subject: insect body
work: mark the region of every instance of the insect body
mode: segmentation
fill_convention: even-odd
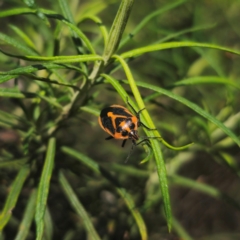
[[[103,130],[107,132],[110,136],[106,138],[106,140],[113,139],[111,138],[119,139],[123,139],[122,147],[124,147],[125,143],[128,139],[132,140],[133,146],[138,144],[135,142],[140,139],[139,138],[138,133],[138,128],[142,125],[148,129],[151,130],[156,130],[146,127],[140,120],[140,114],[143,109],[137,112],[136,112],[132,106],[128,103],[134,111],[136,115],[136,116],[132,114],[129,110],[122,106],[118,105],[112,105],[109,107],[103,109],[100,114],[99,119],[99,123]],[[143,141],[147,140],[145,138]]]

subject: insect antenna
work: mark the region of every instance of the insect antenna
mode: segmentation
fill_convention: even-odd
[[[144,137],[144,139],[143,139],[139,142],[137,144],[135,140],[132,140],[132,146],[129,152],[127,157],[124,162],[125,163],[127,163],[129,158],[131,155],[133,151],[135,146],[139,145],[144,142],[147,142],[148,146],[150,145],[149,139],[160,139],[163,137]]]
[[[132,146],[129,152],[127,157],[124,162],[126,164],[127,163],[129,158],[131,155],[133,151],[135,146],[137,145],[135,140],[132,140]]]

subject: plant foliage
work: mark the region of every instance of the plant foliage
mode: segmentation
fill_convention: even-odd
[[[193,159],[202,151],[239,175],[237,164],[227,149],[240,145],[240,141],[237,132],[239,117],[234,99],[239,89],[239,80],[237,74],[230,76],[228,69],[222,69],[222,64],[214,60],[221,54],[229,54],[233,59],[239,57],[240,51],[217,42],[213,43],[199,40],[194,33],[214,28],[216,24],[211,22],[201,26],[194,26],[173,32],[158,28],[153,21],[174,10],[180,15],[180,10],[186,6],[193,7],[187,0],[173,1],[145,14],[141,21],[132,21],[130,16],[135,15],[138,4],[132,0],[121,0],[109,25],[104,23],[102,13],[111,10],[110,1],[87,1],[83,2],[60,0],[50,6],[38,1],[9,1],[0,12],[1,22],[8,24],[0,31],[0,129],[1,139],[0,161],[1,173],[6,172],[1,181],[10,183],[4,185],[5,196],[0,217],[0,227],[3,239],[54,239],[65,236],[61,239],[148,239],[153,232],[148,232],[147,212],[157,211],[161,218],[158,234],[172,232],[183,239],[193,239],[172,213],[169,189],[169,184],[192,188],[224,202],[240,210],[237,200],[213,187],[178,175],[178,171],[189,159]],[[124,154],[111,142],[103,142],[104,136],[97,127],[97,118],[101,109],[105,106],[113,104],[112,100],[120,102],[130,102],[136,109],[145,109],[141,114],[141,121],[153,130],[144,129],[149,141],[139,146],[131,156],[131,161],[124,165]],[[108,206],[116,205],[120,214],[115,214],[116,221],[109,216],[101,216],[101,193]],[[147,26],[152,26],[152,31],[161,37],[152,36],[140,41]],[[145,188],[135,192],[134,185],[137,178],[145,183]],[[217,102],[220,93],[224,93],[230,103]],[[208,92],[208,86],[220,87],[220,91]],[[15,224],[19,226],[10,234],[8,229]],[[118,200],[127,207],[122,216],[119,209],[124,208]],[[181,157],[183,153],[190,153],[191,157]],[[123,35],[126,29],[132,33]],[[145,199],[142,204],[139,203],[141,198]],[[139,153],[140,149],[144,149],[144,153]],[[163,75],[159,79],[159,72]],[[55,232],[59,228],[60,234]],[[169,116],[163,112],[169,112]]]

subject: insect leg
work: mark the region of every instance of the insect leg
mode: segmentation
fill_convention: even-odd
[[[143,123],[141,122],[140,117],[140,113],[146,108],[144,108],[142,109],[137,112],[137,116],[139,120],[139,127],[141,125],[147,129],[150,130],[158,130],[155,128],[150,128]]]
[[[140,125],[141,125],[147,129],[150,130],[158,130],[155,128],[150,128],[144,124],[140,121],[140,113],[147,108],[144,108],[140,110],[137,112],[133,107],[128,100],[128,96],[127,98],[127,102],[128,104],[132,109],[135,113],[137,117],[139,120]]]
[[[122,147],[124,147],[127,140],[128,139],[124,139],[122,143]]]
[[[144,139],[137,143],[135,144],[138,145],[142,143],[145,142],[151,143],[149,141],[149,139],[162,139],[162,137],[145,137]]]
[[[140,117],[139,120],[140,125],[141,125],[147,129],[150,130],[158,130],[155,128],[150,128],[144,124],[140,121]]]
[[[128,100],[128,96],[127,99],[127,101],[128,105],[132,108],[133,112],[138,116],[139,112],[136,111],[133,107]],[[143,109],[139,111],[145,110]]]
[[[104,139],[107,140],[109,140],[115,138],[111,136],[108,137]]]

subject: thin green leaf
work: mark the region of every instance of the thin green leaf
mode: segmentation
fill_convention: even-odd
[[[194,70],[197,69],[201,69],[205,66],[207,65],[212,67],[212,69],[216,71],[217,75],[220,77],[225,77],[225,71],[223,67],[222,68],[221,58],[218,53],[213,49],[208,49],[208,51],[202,48],[194,48],[194,51],[198,53],[202,58],[201,60],[195,62],[195,64],[192,64],[191,68],[189,70],[189,75],[192,76],[198,76],[199,74],[194,73]],[[215,53],[213,52],[215,51]]]
[[[99,116],[100,112],[100,111],[91,107],[87,106],[84,106],[80,108],[81,111],[82,109],[82,111],[90,113],[96,116]]]
[[[0,83],[2,83],[15,78],[15,75],[5,75],[7,76],[3,75],[5,76],[0,76]]]
[[[58,103],[56,98],[47,97],[43,95],[40,94],[38,95],[39,97],[40,98],[47,102],[51,105],[56,107],[60,109],[63,109],[62,105]]]
[[[46,57],[28,56],[22,57],[24,60],[44,62],[61,63],[67,63],[82,62],[86,62],[99,61],[103,60],[101,56],[95,55],[79,55],[75,56],[62,56],[50,57]]]
[[[90,53],[95,55],[96,54],[94,49],[90,41],[82,31],[77,27],[71,23],[68,22],[64,20],[63,21],[68,27],[69,25],[70,30],[71,28],[74,33],[75,31],[75,33],[85,44],[88,48],[90,52]]]
[[[23,1],[28,7],[33,8],[36,6],[35,3],[36,5],[35,0],[23,0]]]
[[[26,54],[31,55],[36,55],[36,52],[34,51],[30,48],[24,45],[18,41],[13,38],[10,37],[2,33],[0,33],[0,40],[1,40],[14,47],[20,50]]]
[[[140,48],[135,49],[121,54],[122,58],[127,59],[125,58],[130,58],[135,57],[141,55],[145,53],[157,51],[167,49],[177,48],[184,47],[196,47],[209,48],[224,51],[239,55],[240,55],[240,52],[232,49],[216,45],[212,44],[203,43],[191,42],[167,42],[169,43],[164,43],[152,45]]]
[[[104,59],[100,56],[98,55],[94,55],[88,54],[90,55],[85,55],[59,56],[50,57],[32,56],[23,56],[11,54],[7,53],[0,49],[0,53],[1,52],[6,55],[9,56],[30,61],[48,62],[55,63],[72,63],[77,62],[100,61]]]
[[[10,75],[19,75],[25,73],[31,73],[37,71],[52,69],[60,69],[65,68],[65,65],[61,65],[52,63],[48,63],[44,64],[36,64],[28,66],[20,67],[14,69],[6,72],[0,72],[0,78],[1,76]]]
[[[107,44],[104,50],[103,56],[105,64],[108,62],[108,61],[118,48],[122,35],[127,23],[132,7],[134,0],[122,0],[116,16],[112,25],[110,31],[108,39]]]
[[[240,146],[240,139],[228,128],[222,123],[213,116],[208,113],[204,110],[194,103],[190,102],[190,101],[167,90],[142,82],[137,82],[137,85],[141,87],[147,88],[165,95],[180,102],[186,106],[190,108],[197,113],[210,121],[216,125],[224,132],[236,143]],[[126,81],[125,81],[126,83],[128,82]]]
[[[43,77],[37,77],[36,75],[32,74],[23,74],[23,76],[25,76],[29,79],[35,80],[43,82],[46,82],[51,84],[55,84],[60,86],[64,86],[72,88],[76,90],[80,90],[79,87],[76,86],[71,84],[67,84],[60,82],[57,80],[55,80]]]
[[[216,26],[216,24],[203,24],[205,25],[201,25],[194,27],[189,28],[179,31],[175,31],[172,33],[168,33],[167,36],[161,39],[156,42],[153,43],[156,44],[157,44],[165,42],[171,40],[171,39],[180,37],[180,36],[185,34],[206,29],[208,29],[212,28]]]
[[[122,173],[126,175],[132,176],[134,177],[145,178],[150,177],[148,176],[152,173],[150,171],[137,169],[136,167],[132,167],[129,165],[125,165],[114,163],[110,163],[112,164],[106,163],[108,164],[104,164],[104,167],[110,171],[113,170],[117,172]]]
[[[129,210],[132,214],[135,219],[139,229],[141,235],[141,239],[144,240],[148,239],[147,235],[147,231],[146,226],[142,217],[140,213],[136,207],[132,198],[126,191],[125,189],[121,187],[117,179],[109,172],[94,161],[88,157],[81,153],[68,147],[62,147],[61,150],[65,153],[75,158],[80,161],[95,172],[102,175],[105,178],[112,184],[116,187],[117,191],[121,197],[122,197],[126,204]]]
[[[58,0],[58,2],[65,18],[74,25],[75,25],[75,23],[71,10],[70,10],[68,1],[64,0]],[[82,39],[81,37],[79,38],[76,32],[77,31],[70,31],[72,32],[73,40],[78,49],[79,53],[81,53],[81,54],[85,52],[82,47]],[[75,41],[77,39],[79,39],[79,41]],[[80,33],[80,30],[77,32]],[[87,39],[86,37],[85,39]]]
[[[220,84],[229,85],[238,89],[239,91],[240,89],[240,88],[239,84],[230,79],[226,78],[223,78],[215,76],[200,76],[198,77],[193,77],[185,79],[184,79],[180,81],[175,82],[171,87],[182,86],[194,85],[199,84]]]
[[[164,6],[149,14],[145,17],[142,20],[134,29],[134,30],[123,39],[123,41],[121,41],[120,48],[123,46],[139,32],[149,21],[155,17],[159,16],[164,13],[179,6],[180,5],[186,2],[186,0],[181,0],[173,3],[168,4],[165,6]]]
[[[15,240],[22,240],[26,239],[29,233],[30,229],[34,216],[35,212],[36,200],[37,193],[36,190],[33,190],[29,199],[27,203],[27,206],[24,212],[24,214],[21,222],[19,226],[17,234],[15,238]]]
[[[21,167],[25,164],[26,164],[29,159],[27,158],[21,158],[23,159],[11,160],[0,161],[0,168],[16,169],[22,168]]]
[[[238,210],[240,210],[240,206],[239,202],[234,199],[226,194],[217,189],[216,188],[206,184],[199,182],[193,180],[188,178],[177,175],[173,174],[175,175],[169,176],[169,181],[172,183],[170,184],[174,184],[190,188],[195,190],[206,194],[210,196],[224,201],[229,204],[233,206]]]
[[[69,3],[65,0],[58,0],[58,2],[60,6],[61,10],[63,13],[63,14],[65,17],[67,19],[72,23],[74,24],[74,18],[71,11],[69,7]]]
[[[10,28],[14,30],[14,32],[18,34],[30,48],[34,50],[35,54],[39,55],[38,54],[34,44],[27,34],[26,34],[19,28],[13,25],[10,25]]]
[[[117,55],[112,56],[117,59],[121,64],[126,75],[130,86],[134,96],[138,104],[139,109],[144,109],[145,107],[144,103],[138,88],[132,74],[130,69],[128,65],[124,59],[121,56]],[[146,114],[146,110],[145,112],[144,110],[143,115],[145,119],[148,118],[148,123],[150,128],[155,128],[155,127],[149,115],[149,114]],[[113,78],[109,78],[109,76],[105,74],[104,77],[108,79],[108,81],[110,81],[112,85],[116,82]]]
[[[117,80],[106,74],[101,74],[101,76],[105,78],[116,90],[126,104],[127,102],[127,97],[130,103],[134,108],[135,109],[137,109],[135,103],[130,100],[132,99],[128,98],[128,95],[126,91]]]
[[[104,43],[104,47],[106,47],[108,37],[108,33],[106,28],[103,24],[101,20],[101,19],[96,16],[91,15],[87,15],[83,17],[80,21],[84,21],[85,19],[89,19],[93,21],[98,24],[99,27],[103,37]]]
[[[38,97],[56,107],[60,109],[62,109],[62,107],[57,101],[57,99],[49,97],[44,96],[44,95],[32,93],[26,92],[21,92],[17,89],[16,88],[12,89],[11,88],[1,89],[0,87],[0,97],[4,97],[19,98],[38,98]],[[70,85],[60,84],[62,83],[56,83],[56,81],[45,81],[43,82],[48,82],[61,85],[68,86]],[[74,85],[73,87],[75,88]]]
[[[82,6],[76,14],[75,13],[76,18],[76,22],[80,22],[81,20],[85,18],[86,15],[96,16],[100,15],[100,11],[101,12],[109,6],[110,2],[108,2],[100,0],[95,0],[97,1],[92,1],[91,4],[82,4]]]
[[[13,159],[14,158],[13,154],[4,148],[3,148],[1,152],[0,161],[4,161],[3,162],[10,160],[8,159]]]
[[[45,239],[43,240],[51,240],[53,239],[52,235],[53,237],[53,231],[54,227],[53,224],[54,226],[53,220],[52,218],[48,207],[46,207],[46,209],[44,217],[44,227],[45,225],[44,233],[44,237]]]
[[[31,73],[38,71],[45,70],[64,69],[69,69],[74,70],[78,72],[83,73],[81,69],[73,65],[67,64],[62,64],[48,63],[42,64],[36,64],[28,66],[16,68],[16,69],[5,72],[0,72],[0,83],[2,83],[11,79],[17,78],[19,76],[24,74]],[[35,77],[37,77],[36,75]],[[58,81],[57,83],[59,83]]]
[[[67,154],[68,155],[73,157],[77,159],[78,160],[79,160],[85,165],[91,169],[95,172],[100,174],[101,173],[100,170],[100,166],[94,161],[88,157],[87,157],[81,153],[71,148],[67,147],[63,146],[65,147],[61,147],[61,151]]]
[[[162,153],[160,146],[159,148],[159,143],[155,140],[151,140],[151,147],[152,147],[155,158],[156,165],[159,181],[161,191],[164,205],[164,210],[168,227],[169,232],[171,232],[172,224],[172,215],[170,199],[168,185],[167,177],[167,173],[165,164]]]
[[[0,110],[0,121],[5,121],[3,122],[8,121],[6,122],[9,126],[13,127],[14,124],[16,124],[17,120],[21,119],[17,116],[13,114],[11,114],[7,112]]]
[[[12,215],[12,211],[15,207],[20,193],[22,189],[24,183],[30,171],[30,170],[29,166],[23,166],[19,172],[17,176],[12,184],[10,188],[10,191],[7,198],[3,209],[0,215],[0,231],[4,230],[3,229],[10,219]]]
[[[47,152],[43,169],[38,189],[37,197],[37,201],[35,218],[37,229],[37,235],[36,239],[38,240],[42,240],[43,235],[44,231],[44,216],[46,208],[47,201],[50,185],[50,181],[54,164],[56,142],[55,138],[50,138],[48,143]]]
[[[177,233],[180,238],[180,239],[189,240],[193,240],[193,239],[187,232],[176,218],[173,217],[173,222],[172,220],[173,226],[173,228],[176,233]]]
[[[24,93],[15,88],[0,88],[0,97],[5,97],[20,98],[32,98],[37,96],[33,93]]]
[[[88,236],[93,240],[100,240],[100,238],[97,232],[94,227],[92,222],[87,212],[70,185],[64,175],[62,171],[60,171],[59,176],[59,180],[64,191],[66,197],[75,211],[76,211],[79,216],[83,221],[84,226],[87,232],[88,232]]]
[[[66,232],[65,233],[62,239],[63,240],[70,240],[74,239],[76,232],[76,230],[75,229],[71,229]]]
[[[39,7],[36,11],[37,14],[39,14],[40,12],[41,16],[45,15],[50,18],[51,17],[57,19],[59,19],[59,16],[62,16],[58,13],[60,12],[56,12],[52,10],[40,8]],[[47,24],[48,26],[48,21]],[[42,17],[41,19],[43,19]]]
[[[0,18],[11,16],[23,14],[32,14],[36,13],[37,10],[32,9],[28,8],[16,8],[7,10],[4,11],[0,11]]]

